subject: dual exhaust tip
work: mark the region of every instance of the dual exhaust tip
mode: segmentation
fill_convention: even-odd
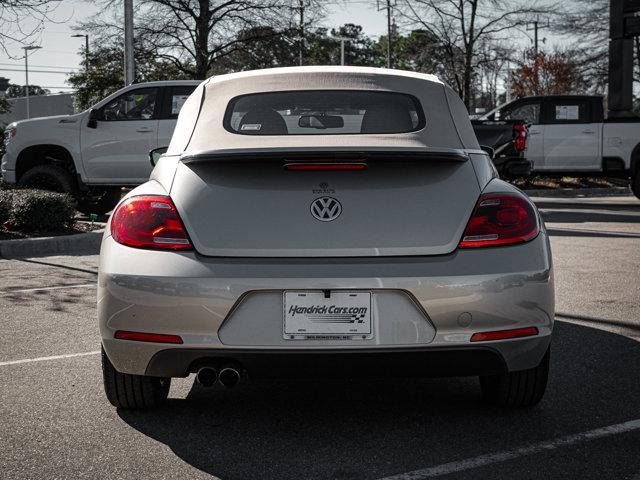
[[[206,366],[199,369],[196,376],[197,381],[204,387],[212,387],[218,380],[225,388],[231,388],[237,385],[240,380],[240,372],[234,366],[225,366],[218,370],[218,369],[214,367]]]

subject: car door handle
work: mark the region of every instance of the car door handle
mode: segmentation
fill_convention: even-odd
[[[136,129],[136,131],[142,133],[146,133],[153,132],[153,129],[149,127],[140,127]]]
[[[541,133],[540,131],[531,131],[531,130],[527,133],[530,135],[537,135]]]
[[[586,129],[587,130],[583,130],[582,133],[589,134],[594,134],[595,132],[594,130]]]

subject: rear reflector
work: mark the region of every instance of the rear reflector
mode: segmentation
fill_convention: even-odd
[[[178,344],[182,344],[183,342],[182,338],[177,335],[158,334],[152,333],[125,331],[117,330],[114,336],[116,339],[148,342]]]
[[[534,208],[528,200],[516,194],[483,194],[478,201],[459,244],[459,248],[488,247],[523,243],[536,237],[540,231],[537,218]]]
[[[111,222],[111,229],[112,237],[119,243],[132,247],[159,250],[194,250],[171,198],[167,196],[142,195],[128,198],[118,206],[113,215]]]
[[[523,328],[506,330],[474,333],[469,341],[473,342],[490,341],[526,337],[538,335],[538,329],[535,327]]]
[[[323,171],[364,170],[368,166],[364,163],[292,163],[288,164],[285,164],[285,169],[293,171]]]

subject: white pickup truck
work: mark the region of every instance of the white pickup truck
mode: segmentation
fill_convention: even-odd
[[[630,178],[633,193],[640,198],[640,118],[622,119],[604,119],[602,96],[550,96],[521,98],[501,106],[483,116],[481,120],[493,121],[510,120],[524,120],[528,127],[528,135],[525,152],[525,158],[532,163],[532,173],[559,174],[600,174],[612,177]]]
[[[168,145],[182,104],[200,82],[196,81],[163,81],[130,85],[109,96],[88,110],[74,115],[46,117],[14,122],[5,129],[5,144],[6,152],[2,158],[1,170],[4,183],[45,188],[69,193],[77,199],[78,208],[81,212],[102,214],[110,211],[120,198],[121,187],[138,185],[147,181],[152,168],[148,155],[150,150]]]

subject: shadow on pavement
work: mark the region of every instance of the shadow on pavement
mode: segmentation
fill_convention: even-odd
[[[612,223],[640,223],[640,209],[637,209],[635,213],[629,211],[627,214],[610,212],[608,209],[599,208],[594,211],[587,212],[577,211],[573,209],[559,209],[551,211],[547,210],[541,212],[543,218],[545,222],[558,223],[576,223],[593,222]]]
[[[363,479],[376,478],[517,447],[634,419],[640,418],[640,343],[622,336],[574,324],[558,322],[552,348],[551,378],[546,395],[541,404],[530,410],[501,410],[483,404],[475,378],[450,379],[344,380],[313,382],[247,382],[232,390],[192,388],[186,400],[172,400],[160,411],[143,413],[120,410],[118,414],[128,424],[142,433],[166,445],[180,458],[194,467],[226,480],[279,478],[302,479]],[[639,447],[630,442],[631,453],[621,452],[631,473],[640,470]],[[581,478],[597,478],[599,461]],[[536,478],[545,478],[545,465],[536,465]],[[562,454],[569,455],[572,447],[566,446]],[[571,467],[561,462],[560,470]]]
[[[547,232],[552,236],[584,237],[593,237],[616,238],[640,238],[640,234],[629,232],[624,232],[604,231],[583,229],[561,228],[547,227]]]
[[[536,200],[535,202],[536,206],[540,209],[569,210],[604,210],[612,212],[624,214],[626,212],[638,214],[640,211],[640,203],[631,204],[627,203],[605,202],[598,202],[592,203],[585,200],[585,202],[557,202],[541,200]]]
[[[630,330],[636,333],[640,333],[640,326],[636,324],[631,321],[627,322],[609,319],[590,316],[571,314],[556,312],[556,317],[560,317],[562,319],[567,319],[588,322],[594,324],[602,324],[602,325],[618,327]]]
[[[16,259],[15,260],[28,263],[54,267],[74,271],[92,274],[93,275],[98,275],[98,271],[94,270],[56,263],[36,260],[32,259],[36,257],[32,257],[28,258],[24,258]],[[74,252],[75,255],[87,255],[93,253],[87,252]]]

